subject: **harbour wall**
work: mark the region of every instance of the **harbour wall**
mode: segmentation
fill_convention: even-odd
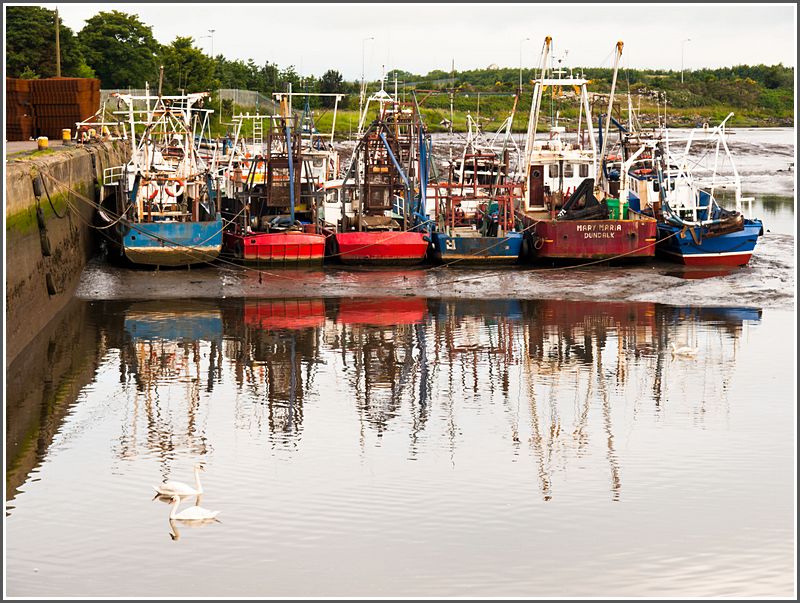
[[[6,186],[5,193],[6,215],[6,367],[10,366],[21,352],[67,304],[72,297],[85,264],[95,250],[95,231],[92,227],[95,207],[91,204],[99,201],[100,186],[104,169],[125,163],[128,150],[122,141],[111,141],[6,157]],[[49,196],[43,192],[37,200],[33,180],[40,174]]]
[[[73,297],[42,329],[6,369],[6,499],[15,498],[18,489],[40,463],[83,388],[93,380],[105,350],[99,332],[94,323],[90,304]]]

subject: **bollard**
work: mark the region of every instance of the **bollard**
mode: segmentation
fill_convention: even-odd
[[[37,138],[37,142],[38,150],[44,150],[48,149],[48,138],[45,136],[41,136]]]
[[[69,129],[62,129],[62,144],[66,146],[71,145],[72,143],[71,134],[71,130]]]

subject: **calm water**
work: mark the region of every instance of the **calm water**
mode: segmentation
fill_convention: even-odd
[[[410,297],[402,299],[235,299],[159,302],[75,301],[7,374],[6,583],[8,595],[155,596],[449,595],[586,596],[791,596],[794,586],[794,340],[794,312],[769,308],[682,308],[656,304],[547,301],[450,301]],[[152,498],[152,486],[167,477],[192,482],[192,464],[205,460],[203,507],[221,511],[220,522],[194,527],[168,521],[170,505]],[[672,355],[671,343],[697,348],[694,357]]]

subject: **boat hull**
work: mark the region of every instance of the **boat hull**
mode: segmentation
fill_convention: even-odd
[[[653,219],[611,220],[568,220],[540,219],[521,212],[519,216],[524,226],[531,234],[532,241],[530,254],[533,259],[589,260],[646,258],[654,256],[657,233],[657,222]]]
[[[221,218],[216,220],[200,222],[154,222],[130,224],[122,238],[122,248],[125,257],[134,264],[157,266],[182,266],[209,262],[217,258],[222,248],[222,234],[223,226]]]
[[[325,251],[325,235],[292,231],[275,233],[259,233],[249,234],[245,236],[228,232],[224,236],[224,245],[226,252],[230,253],[236,261],[248,264],[285,264],[290,265],[323,263]]]
[[[418,264],[424,261],[428,247],[427,233],[416,232],[380,231],[368,231],[366,232],[354,232],[336,233],[335,238],[335,256],[342,262],[346,264],[380,264],[384,265],[401,264],[409,265]]]
[[[658,239],[657,252],[661,257],[689,266],[742,266],[747,264],[751,258],[759,237],[763,234],[763,223],[759,220],[745,220],[743,230],[716,236],[698,236],[696,241],[690,233],[677,226],[663,223],[658,223]]]
[[[431,237],[431,254],[434,260],[441,263],[456,262],[472,265],[483,264],[513,264],[519,260],[523,242],[523,234],[514,232],[508,233],[502,237],[466,237],[450,236],[444,233],[434,232]]]

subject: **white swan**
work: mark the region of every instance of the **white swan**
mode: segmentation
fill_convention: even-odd
[[[170,520],[194,521],[214,519],[219,513],[219,511],[213,511],[197,506],[189,507],[180,512],[177,511],[180,501],[180,496],[176,495],[172,497],[173,505],[169,517]]]
[[[675,343],[670,344],[672,356],[695,356],[699,349],[687,346],[676,347]]]
[[[205,466],[201,463],[194,464],[195,488],[193,488],[187,484],[175,481],[165,481],[159,486],[153,486],[158,495],[165,496],[172,496],[177,495],[186,497],[199,495],[203,493],[203,489],[199,477],[199,471],[205,471]]]

